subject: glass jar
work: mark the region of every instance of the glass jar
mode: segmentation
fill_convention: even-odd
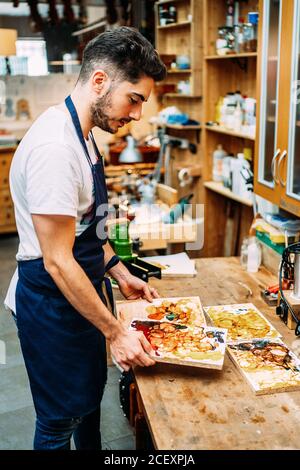
[[[175,6],[170,6],[169,9],[169,15],[170,23],[177,23],[177,11]]]
[[[234,51],[235,43],[235,39],[233,29],[232,27],[223,26],[218,28],[218,38],[216,42],[216,51],[218,55],[224,55],[232,53]]]
[[[234,48],[236,53],[240,53],[243,52],[244,44],[244,40],[243,29],[242,25],[238,25],[240,24],[234,26],[235,48],[234,46]]]
[[[252,41],[251,48],[254,52],[257,51],[257,45],[258,33],[258,29],[259,13],[257,12],[249,12],[248,15],[248,23],[251,23],[253,26],[253,36]]]
[[[244,23],[243,26],[243,51],[246,52],[256,52],[257,43],[257,39],[255,42],[254,33],[254,27],[252,23]]]

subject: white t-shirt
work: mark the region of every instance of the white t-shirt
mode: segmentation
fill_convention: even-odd
[[[34,259],[42,257],[42,253],[30,214],[39,214],[66,215],[76,217],[76,236],[80,235],[89,225],[91,218],[91,211],[94,201],[92,172],[81,144],[78,138],[70,115],[61,108],[51,107],[37,119],[21,141],[13,158],[10,173],[10,187],[15,209],[16,223],[20,241],[16,257],[17,261]],[[4,302],[7,307],[15,312],[15,293],[18,276],[16,271],[12,279]],[[92,162],[96,163],[96,156],[90,141],[86,141]]]

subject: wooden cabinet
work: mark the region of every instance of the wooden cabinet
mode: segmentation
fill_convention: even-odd
[[[193,183],[184,187],[179,186],[178,173],[181,168],[199,167],[201,156],[201,147],[200,138],[202,115],[202,88],[203,54],[203,23],[202,10],[203,0],[161,0],[155,3],[155,19],[156,23],[155,30],[156,48],[167,66],[168,72],[166,79],[158,87],[158,95],[161,100],[160,105],[162,109],[174,105],[183,113],[187,114],[190,119],[199,123],[184,126],[176,124],[166,126],[166,134],[186,139],[195,146],[196,151],[192,153],[188,148],[183,149],[173,148],[170,163],[171,185],[179,190],[179,197],[194,193],[194,202],[200,202],[201,184],[200,171],[193,178]],[[166,11],[171,8],[175,10],[176,21],[167,25],[161,20],[162,10]],[[180,68],[180,60],[190,59],[188,68]],[[172,55],[177,67],[171,67]],[[168,87],[173,91],[167,92]],[[186,83],[182,89],[182,82]]]
[[[258,65],[258,93],[259,99],[257,111],[258,118],[257,134],[255,176],[255,192],[270,201],[291,213],[300,216],[300,73],[299,65],[300,37],[300,0],[261,0],[260,42],[261,46]]]
[[[3,233],[15,232],[16,230],[14,211],[13,203],[11,197],[9,187],[9,172],[11,163],[15,148],[11,148],[3,149],[0,148],[0,234]]]
[[[212,181],[213,175],[213,153],[219,144],[230,154],[236,155],[243,152],[246,147],[255,160],[255,136],[244,126],[239,132],[217,124],[217,107],[220,97],[225,97],[228,92],[234,93],[238,90],[249,98],[256,98],[257,62],[257,52],[242,52],[219,56],[216,52],[216,41],[218,37],[218,28],[226,25],[226,0],[204,0],[203,19],[204,33],[203,97],[204,117],[204,124],[202,134],[203,158],[203,175],[205,191],[205,238],[203,256],[226,256],[239,254],[242,238],[248,234],[253,218],[252,201],[238,196],[230,190],[223,187],[223,184]],[[239,1],[239,16],[244,18],[247,23],[247,14],[258,9],[258,0]]]
[[[191,109],[191,102],[184,100],[193,98],[200,99],[202,95],[202,19],[201,15],[202,9],[202,0],[162,0],[155,3],[156,19],[156,46],[159,52],[163,56],[174,56],[174,61],[177,65],[174,69],[168,66],[168,72],[167,83],[175,86],[174,92],[164,94],[165,100],[170,99],[181,100],[181,106],[185,108],[189,115],[193,114],[193,109]],[[161,25],[161,9],[167,9],[171,7],[175,8],[177,19],[175,23]],[[177,85],[182,81],[189,82],[189,90],[180,92]],[[195,119],[199,119],[199,109],[196,113]],[[189,66],[188,67],[184,57],[188,58]],[[186,63],[181,65],[178,64],[184,60]]]

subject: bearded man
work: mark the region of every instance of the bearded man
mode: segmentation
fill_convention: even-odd
[[[149,356],[151,347],[141,332],[127,331],[107,308],[103,288],[106,271],[117,281],[121,292],[126,299],[144,298],[150,301],[159,294],[146,283],[131,275],[112,250],[105,235],[100,236],[96,226],[105,222],[107,195],[102,158],[95,143],[92,132],[94,125],[113,134],[127,122],[140,119],[143,103],[147,101],[155,81],[165,78],[166,69],[152,45],[136,30],[125,26],[112,31],[107,31],[89,42],[84,51],[81,70],[75,88],[62,104],[49,108],[34,123],[22,140],[13,158],[10,176],[10,186],[15,208],[16,222],[20,241],[17,256],[18,268],[12,279],[5,302],[15,316],[22,350],[29,379],[36,415],[34,449],[69,449],[72,435],[77,449],[101,449],[100,418],[100,405],[107,377],[106,344],[108,339],[113,357],[125,371],[133,365],[151,366],[155,363]]]

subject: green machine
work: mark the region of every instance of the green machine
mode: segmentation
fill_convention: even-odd
[[[135,253],[133,248],[134,243],[138,249],[139,243],[139,239],[134,242],[130,239],[129,228],[129,224],[135,217],[128,214],[127,217],[119,218],[116,219],[116,223],[110,226],[109,240],[114,250],[123,263],[132,274],[147,282],[150,276],[161,279],[161,269],[153,264],[146,262]]]

